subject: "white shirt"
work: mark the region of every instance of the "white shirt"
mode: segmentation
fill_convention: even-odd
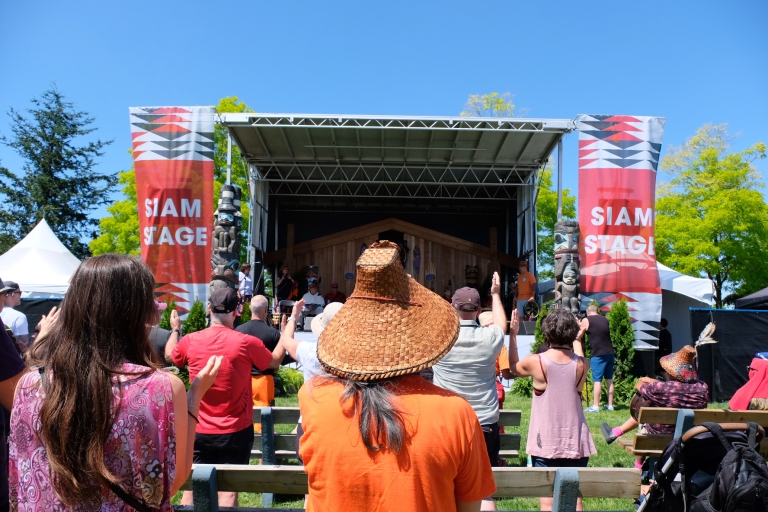
[[[324,298],[318,293],[313,295],[309,291],[303,295],[302,300],[306,302],[305,306],[315,305],[321,307],[325,305]]]
[[[241,296],[246,295],[253,295],[253,282],[251,277],[240,271],[239,276],[239,292]]]
[[[5,306],[0,314],[0,317],[5,325],[9,327],[14,335],[14,336],[25,335],[29,334],[27,317],[22,313],[10,307]]]
[[[460,334],[455,344],[446,356],[433,366],[433,384],[456,393],[463,397],[469,402],[476,414],[481,425],[487,425],[497,422],[499,418],[499,405],[495,382],[495,363],[501,351],[504,340],[503,331],[497,326],[480,327],[474,320],[461,320]]]
[[[304,376],[304,383],[308,382],[313,377],[324,372],[317,356],[317,343],[315,342],[301,341],[298,345],[296,351],[296,360],[301,365]],[[301,423],[302,419],[300,415],[298,422]]]

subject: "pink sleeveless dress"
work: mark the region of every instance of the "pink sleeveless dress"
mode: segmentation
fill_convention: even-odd
[[[175,423],[171,380],[165,371],[156,371],[145,376],[115,375],[113,379],[114,404],[120,407],[117,419],[105,447],[104,457],[108,469],[123,482],[121,486],[123,490],[140,499],[151,508],[171,512],[170,493],[176,470],[175,447]],[[58,499],[51,485],[49,467],[44,444],[40,440],[39,416],[44,393],[40,384],[40,373],[32,370],[19,381],[13,409],[9,442],[9,480],[11,509],[21,511],[59,511],[68,510]],[[126,509],[125,503],[107,488],[102,488],[100,511],[121,511]],[[147,371],[147,367],[125,363],[122,370],[129,372]]]
[[[576,388],[577,357],[566,363],[555,363],[542,354],[540,356],[541,364],[546,368],[547,386],[543,394],[537,396],[534,392],[526,449],[527,454],[548,459],[578,459],[591,456],[597,453],[582,409],[581,400]]]

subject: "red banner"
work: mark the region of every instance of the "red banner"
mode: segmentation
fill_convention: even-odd
[[[655,252],[655,196],[656,176],[664,124],[663,118],[629,116],[581,115],[576,118],[579,131],[579,196],[578,219],[582,242],[580,250],[582,295],[588,300],[596,300],[609,308],[610,303],[623,297],[627,300],[635,331],[638,348],[655,348],[658,344],[658,329],[661,311],[661,290]]]
[[[175,299],[181,313],[188,311],[195,299],[206,301],[210,275],[211,237],[213,218],[213,181],[214,109],[210,107],[150,107],[130,109],[141,241],[142,258],[155,273],[157,300]]]

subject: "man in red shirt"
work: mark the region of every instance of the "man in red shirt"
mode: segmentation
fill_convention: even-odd
[[[261,370],[278,368],[285,354],[284,347],[279,343],[272,353],[264,345],[260,339],[233,330],[235,314],[238,303],[238,294],[233,288],[216,289],[211,295],[208,306],[212,327],[185,336],[179,341],[180,320],[176,311],[172,312],[170,321],[172,329],[166,348],[166,356],[171,358],[174,364],[182,369],[187,364],[191,381],[203,369],[211,355],[222,355],[223,359],[218,377],[201,402],[194,451],[194,464],[248,464],[254,440],[254,433],[252,421],[253,407],[251,396],[251,371],[252,365]],[[223,507],[237,507],[237,493],[223,491],[219,496],[219,505]],[[192,505],[192,493],[186,490],[181,505]]]

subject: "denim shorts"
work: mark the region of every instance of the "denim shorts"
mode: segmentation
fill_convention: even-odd
[[[592,380],[596,383],[600,382],[604,379],[609,380],[613,380],[615,355],[612,354],[601,356],[592,356],[590,359],[590,367],[592,371]]]

